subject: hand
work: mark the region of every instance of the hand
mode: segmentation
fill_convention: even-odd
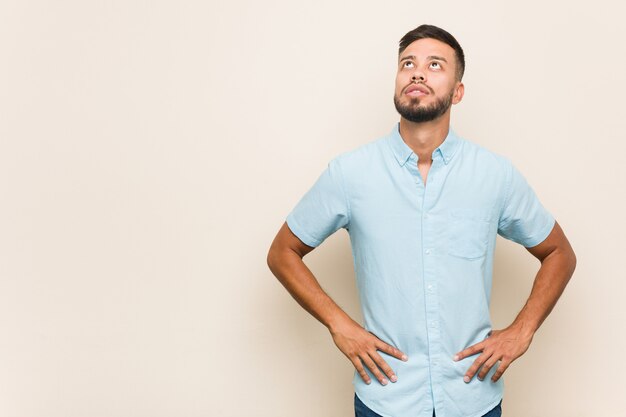
[[[382,341],[372,333],[366,330],[355,321],[343,323],[338,327],[331,330],[331,334],[336,345],[348,358],[353,364],[361,376],[365,383],[370,384],[371,381],[363,366],[362,362],[370,369],[382,385],[387,385],[388,381],[378,368],[379,366],[392,382],[397,382],[397,377],[391,368],[377,352],[379,350],[404,361],[409,359],[404,353],[392,346]]]
[[[491,379],[494,383],[497,381],[512,362],[526,352],[532,340],[533,335],[522,331],[520,326],[514,326],[512,325],[502,330],[493,330],[488,338],[459,352],[454,358],[455,362],[459,360],[477,353],[483,352],[474,362],[465,374],[464,381],[468,384],[481,366],[483,366],[477,377],[482,381],[493,365],[500,360],[501,362]]]

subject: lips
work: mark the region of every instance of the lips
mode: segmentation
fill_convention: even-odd
[[[429,90],[424,86],[419,84],[412,84],[406,89],[405,94],[410,95],[425,95],[430,94]]]

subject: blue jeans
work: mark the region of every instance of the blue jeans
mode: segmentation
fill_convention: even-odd
[[[382,417],[370,409],[365,405],[355,393],[354,400],[355,413],[355,417]],[[501,417],[502,413],[502,400],[498,405],[484,415],[482,417]],[[433,417],[436,417],[434,409],[433,411]]]

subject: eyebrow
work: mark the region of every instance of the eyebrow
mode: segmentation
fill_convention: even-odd
[[[447,63],[447,61],[445,58],[438,56],[431,55],[427,57],[427,60],[431,59],[440,60]],[[410,59],[415,60],[416,57],[414,55],[410,55],[405,57],[401,58],[399,62],[400,64],[402,61]]]

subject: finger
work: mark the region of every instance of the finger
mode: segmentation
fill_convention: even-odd
[[[408,361],[408,356],[398,349],[384,342],[379,339],[379,341],[376,346],[377,349],[388,354],[404,361]]]
[[[488,373],[493,366],[498,362],[498,357],[497,359],[496,355],[492,355],[485,363],[478,374],[478,379],[482,381]]]
[[[469,382],[470,382],[472,378],[480,367],[481,367],[488,358],[487,354],[483,354],[478,357],[470,367],[466,373],[464,377],[464,382],[468,383]]]
[[[363,362],[371,371],[379,381],[382,385],[386,385],[388,382],[387,378],[382,374],[370,356],[369,356],[366,351],[362,357],[361,355],[361,359]]]
[[[392,382],[396,382],[397,381],[397,377],[392,369],[376,351],[370,353],[370,355],[374,361],[383,372],[387,375]]]
[[[455,355],[453,359],[455,361],[457,361],[469,356],[473,355],[482,351],[484,347],[484,341],[482,341],[465,349]]]
[[[502,375],[509,366],[511,362],[509,361],[502,360],[498,366],[498,367],[491,379],[495,383]]]
[[[357,356],[353,358],[351,356],[350,359],[353,364],[357,370],[357,371],[365,383],[369,385],[371,382],[371,378],[370,380],[369,376],[365,370],[360,359],[361,358]]]

